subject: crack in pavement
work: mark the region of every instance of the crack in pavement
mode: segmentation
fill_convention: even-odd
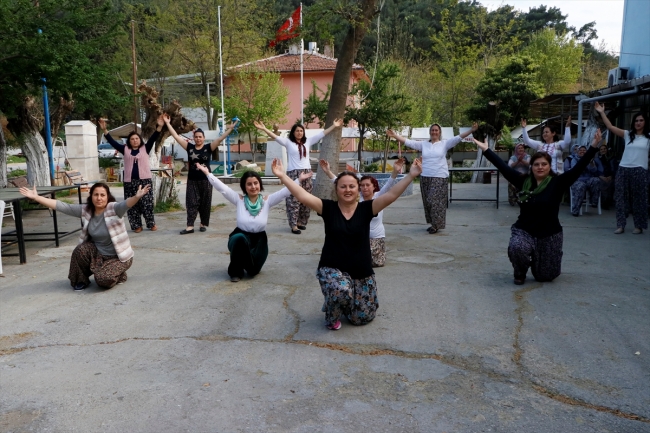
[[[290,339],[294,332],[283,339],[264,339],[241,337],[236,337],[218,334],[198,336],[156,337],[129,337],[116,340],[82,344],[51,344],[11,348],[0,350],[0,357],[19,352],[44,348],[65,347],[88,347],[115,344],[132,341],[169,341],[189,339],[197,341],[220,342],[237,341],[259,343],[292,344],[315,347],[321,349],[338,351],[353,355],[364,356],[392,356],[407,359],[432,359],[461,370],[483,375],[499,381],[511,383],[511,377],[505,374],[490,370],[479,364],[455,355],[448,356],[434,353],[412,352],[392,349],[379,346],[362,344],[340,344],[315,341]],[[520,381],[521,385],[527,385],[536,392],[551,399],[568,405],[581,407],[611,414],[615,416],[645,423],[650,423],[650,419],[641,415],[590,403],[558,393],[544,386],[538,385],[530,379]],[[296,293],[294,289],[285,299]],[[296,333],[299,326],[298,321],[295,331]],[[523,289],[529,291],[534,288]]]
[[[561,394],[551,389],[546,386],[535,383],[535,378],[522,363],[521,359],[524,352],[520,345],[519,336],[524,325],[523,313],[530,305],[525,298],[526,294],[536,289],[543,287],[543,283],[536,283],[528,287],[516,290],[513,295],[517,308],[514,310],[517,315],[517,323],[514,334],[513,343],[514,353],[512,359],[516,366],[522,379],[535,391],[539,394],[567,405],[576,406],[607,413],[619,417],[646,423],[650,423],[650,418],[645,417],[640,415],[600,405],[590,403],[580,399]]]

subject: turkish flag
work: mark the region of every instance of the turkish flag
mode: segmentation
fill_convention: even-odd
[[[270,47],[274,47],[278,42],[294,38],[300,35],[299,34],[301,23],[301,6],[299,6],[292,14],[288,20],[286,20],[276,33],[276,38],[268,44]]]

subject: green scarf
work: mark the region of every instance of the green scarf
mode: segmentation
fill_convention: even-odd
[[[244,200],[245,206],[249,213],[254,217],[258,215],[258,214],[261,210],[262,209],[264,200],[262,195],[260,194],[257,199],[256,203],[252,204],[247,195],[244,196]]]
[[[521,192],[519,194],[519,202],[522,203],[526,202],[533,196],[542,193],[547,186],[551,180],[552,176],[549,175],[531,192],[533,176],[527,176],[523,184]]]

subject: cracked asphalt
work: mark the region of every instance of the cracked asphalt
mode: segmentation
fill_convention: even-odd
[[[156,215],[159,231],[130,234],[136,255],[126,283],[105,291],[93,284],[82,293],[73,292],[66,277],[70,254],[76,243],[73,235],[56,248],[50,243],[28,243],[28,264],[20,266],[17,257],[3,257],[4,277],[0,279],[0,432],[525,432],[650,432],[650,233],[615,235],[614,210],[572,218],[567,205],[559,211],[564,229],[563,274],[552,283],[536,283],[530,276],[524,286],[514,286],[506,251],[511,226],[518,212],[507,204],[506,184],[502,181],[500,209],[487,202],[453,202],[447,212],[447,228],[436,235],[427,235],[419,190],[385,210],[387,266],[376,269],[380,305],[377,318],[369,325],[357,328],[344,321],[342,329],[334,332],[324,328],[321,293],[315,274],[323,239],[323,223],[313,212],[308,229],[299,236],[289,233],[282,205],[272,210],[268,230],[270,255],[260,275],[234,284],[227,279],[227,236],[235,225],[233,205],[215,209],[208,232],[179,236],[185,220],[185,212]],[[454,197],[492,197],[495,185],[454,185]],[[26,231],[37,231],[51,222],[35,211],[25,218]],[[60,215],[62,230],[78,227],[78,220]],[[215,190],[212,204],[226,202]]]

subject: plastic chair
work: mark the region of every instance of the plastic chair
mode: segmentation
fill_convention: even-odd
[[[588,204],[589,202],[587,194],[589,194],[589,190],[585,190],[585,195],[580,206],[579,215],[583,215],[583,204],[584,206],[584,213],[588,213]],[[598,209],[598,215],[602,215],[601,204],[601,195],[602,195],[599,191],[597,211]],[[573,208],[573,191],[572,193],[573,186],[571,186],[570,189],[570,206],[572,210]]]
[[[11,203],[6,204],[5,202],[4,210],[0,213],[2,213],[2,217],[7,217],[11,216],[15,221],[14,211],[13,213],[13,204]],[[2,218],[0,217],[0,224]]]

